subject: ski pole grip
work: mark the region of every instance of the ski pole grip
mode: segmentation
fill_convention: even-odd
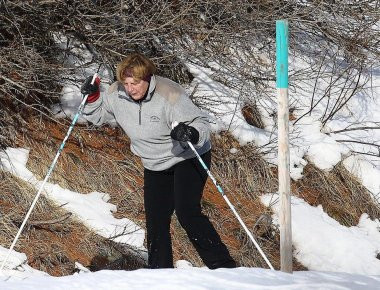
[[[98,78],[98,73],[94,73],[93,77],[91,81],[91,85],[93,85],[95,83],[97,76]],[[83,106],[85,105],[89,96],[89,94],[85,95],[84,96],[82,102]]]
[[[93,76],[91,83],[93,85],[94,84],[96,79],[98,76],[98,75],[96,72]]]

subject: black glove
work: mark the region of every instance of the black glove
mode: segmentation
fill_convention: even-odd
[[[82,85],[81,88],[81,93],[84,95],[89,95],[87,101],[89,103],[91,103],[95,101],[99,98],[100,94],[99,87],[100,82],[100,78],[98,76],[95,80],[94,84],[91,84],[93,77],[94,76],[88,76]]]
[[[170,134],[171,138],[178,141],[183,142],[187,142],[189,141],[194,144],[198,143],[199,139],[199,133],[194,127],[186,125],[185,123],[181,122],[175,127],[174,127]]]

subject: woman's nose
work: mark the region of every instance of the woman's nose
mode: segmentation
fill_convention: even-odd
[[[132,87],[128,85],[127,84],[126,88],[129,94],[132,90]]]

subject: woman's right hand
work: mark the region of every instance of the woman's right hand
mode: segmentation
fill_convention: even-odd
[[[81,88],[81,93],[84,95],[88,95],[87,102],[87,103],[91,103],[96,101],[99,98],[100,94],[99,86],[100,84],[100,78],[98,77],[96,77],[94,84],[91,84],[93,77],[94,76],[88,76],[82,85]]]

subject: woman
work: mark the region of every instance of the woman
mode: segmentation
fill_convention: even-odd
[[[91,77],[87,78],[81,89],[82,94],[89,95],[87,104],[84,111],[84,116],[97,126],[114,118],[130,138],[132,152],[141,158],[144,168],[144,200],[147,232],[148,268],[173,268],[173,261],[170,228],[171,216],[175,210],[178,219],[206,266],[212,269],[223,267],[236,267],[235,262],[207,217],[202,214],[200,202],[207,175],[187,143],[188,141],[192,143],[207,165],[210,166],[211,159],[210,126],[207,117],[191,101],[182,87],[171,80],[155,75],[156,68],[152,61],[143,55],[135,53],[124,59],[117,67],[117,82],[111,85],[107,93],[101,95],[99,91],[100,79],[96,80],[95,84],[91,86]],[[173,124],[179,124],[173,128]]]

